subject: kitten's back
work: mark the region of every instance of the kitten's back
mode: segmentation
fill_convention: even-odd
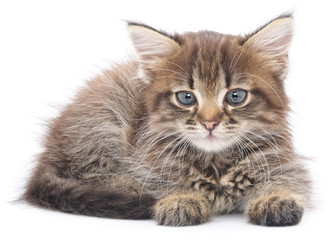
[[[131,143],[135,130],[135,122],[140,120],[143,113],[139,97],[141,89],[141,83],[136,79],[137,65],[134,61],[122,65],[118,65],[111,70],[106,71],[101,75],[87,83],[87,86],[80,91],[75,98],[52,123],[44,143],[45,150],[38,158],[38,163],[25,193],[25,199],[32,204],[71,213],[77,213],[102,217],[125,218],[151,218],[150,210],[155,201],[151,196],[133,191],[129,194],[125,188],[128,183],[133,189],[136,183],[129,182],[122,174],[125,162],[119,161],[131,154]]]

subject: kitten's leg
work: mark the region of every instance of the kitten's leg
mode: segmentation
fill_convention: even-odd
[[[161,225],[178,226],[186,226],[200,224],[208,221],[211,214],[211,207],[208,201],[202,194],[195,192],[184,192],[182,193],[177,193],[169,195],[157,202],[154,209],[155,217],[156,221]]]
[[[269,193],[264,194],[259,196],[255,199],[250,202],[246,210],[246,214],[247,214],[251,222],[259,225],[272,226],[288,226],[295,225],[299,223],[302,217],[304,210],[304,205],[301,197],[297,195],[287,191],[282,188]]]
[[[255,184],[244,200],[244,211],[249,218],[251,222],[259,225],[272,226],[288,226],[295,225],[299,223],[306,208],[310,206],[310,198],[312,189],[308,170],[297,160],[295,160],[272,169],[270,171],[266,176],[271,176],[268,178],[264,178],[262,182]]]

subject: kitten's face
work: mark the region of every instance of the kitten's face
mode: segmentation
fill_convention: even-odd
[[[252,44],[248,46],[248,41],[245,37],[224,35],[208,31],[196,33],[190,33],[174,37],[174,41],[178,43],[167,56],[148,59],[142,64],[144,78],[148,80],[148,87],[145,93],[146,101],[155,128],[175,133],[181,139],[206,152],[220,152],[237,143],[242,147],[243,141],[264,135],[273,134],[278,134],[281,127],[280,120],[285,117],[288,102],[283,88],[283,81],[286,65],[285,56],[274,60],[261,52],[257,52]]]

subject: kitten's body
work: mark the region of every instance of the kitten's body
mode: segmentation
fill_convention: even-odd
[[[29,202],[46,207],[74,213],[115,218],[156,218],[159,224],[170,225],[191,225],[207,221],[212,214],[235,212],[245,212],[254,223],[266,225],[292,225],[298,223],[308,202],[310,185],[307,174],[293,150],[287,121],[288,101],[283,88],[287,58],[286,46],[289,39],[284,39],[269,50],[263,49],[257,42],[266,39],[272,29],[291,20],[290,16],[284,16],[269,24],[257,33],[246,37],[225,35],[207,31],[170,36],[143,25],[129,23],[130,33],[141,61],[135,61],[116,66],[90,82],[52,123],[45,144],[45,151],[39,156],[39,163],[30,182],[25,196]],[[245,89],[247,96],[244,102],[233,106],[225,101],[229,89]],[[187,91],[197,97],[192,106],[179,103],[176,96],[181,91]]]

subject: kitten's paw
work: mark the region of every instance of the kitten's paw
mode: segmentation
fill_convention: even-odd
[[[261,197],[253,202],[250,206],[248,211],[248,215],[250,219],[250,221],[254,223],[259,225],[272,226],[290,226],[295,225],[299,223],[302,217],[304,209],[302,205],[298,204],[294,198],[290,197],[282,197],[278,195],[269,196]]]
[[[177,194],[168,196],[164,198],[157,203],[155,207],[155,218],[159,225],[178,226],[187,226],[200,224],[205,222],[209,219],[211,212],[210,205],[206,198],[198,193],[184,193],[182,194]]]

